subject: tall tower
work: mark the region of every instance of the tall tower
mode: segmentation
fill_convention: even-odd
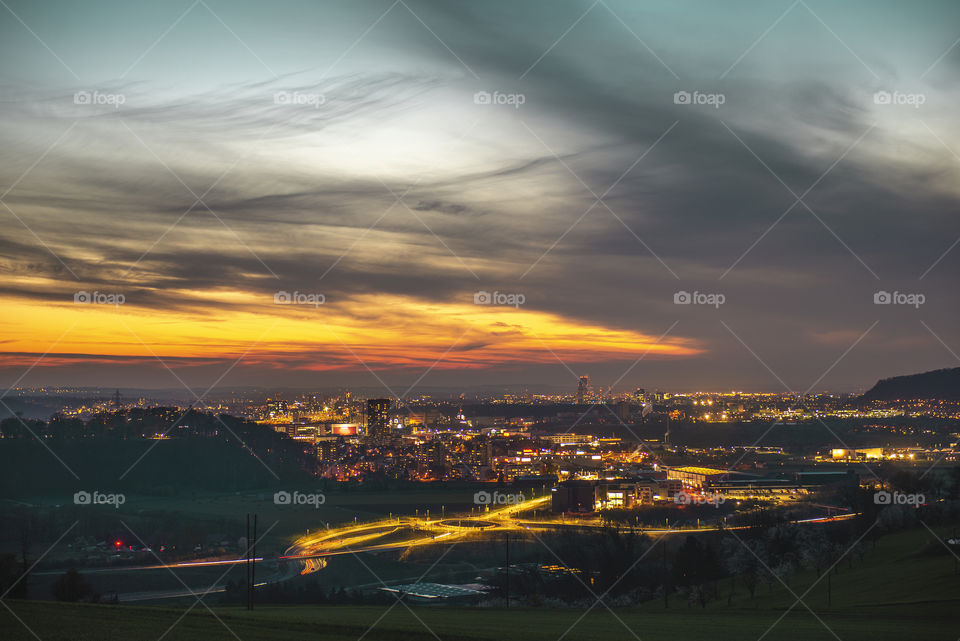
[[[389,422],[389,414],[391,407],[391,399],[367,399],[366,422],[366,433],[369,440],[376,442],[383,442],[388,438]]]
[[[593,401],[594,393],[590,381],[589,376],[584,375],[579,378],[579,380],[576,398],[578,404],[582,404],[586,401]]]

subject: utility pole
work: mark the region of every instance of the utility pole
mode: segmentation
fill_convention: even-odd
[[[832,580],[831,578],[832,570],[828,568],[827,572],[828,576],[827,593],[828,603],[828,607],[831,607],[832,603],[832,586],[831,584]]]
[[[245,542],[246,546],[245,553],[245,577],[246,599],[245,606],[248,611],[250,608],[250,595],[251,573],[250,555],[251,543],[251,529],[250,514],[247,512],[246,519],[246,537]]]
[[[668,572],[667,561],[666,546],[666,542],[662,545],[663,557],[664,579],[664,584],[663,588],[665,608],[669,608],[668,597],[669,591]]]
[[[247,590],[246,599],[246,610],[253,610],[254,606],[254,594],[256,547],[257,525],[257,515],[253,514],[252,529],[250,515],[248,512],[246,522],[246,532],[247,536],[246,541],[246,561],[245,565],[246,573],[246,586]]]
[[[255,573],[256,554],[257,532],[257,514],[254,514],[253,521],[253,534],[252,555],[251,572],[250,595],[250,608],[251,612],[254,608]]]
[[[509,531],[505,533],[506,539],[506,543],[505,547],[506,551],[506,607],[510,608],[510,569],[511,571],[510,562],[510,535]]]

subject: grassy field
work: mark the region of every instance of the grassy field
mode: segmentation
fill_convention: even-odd
[[[78,640],[98,641],[161,638],[173,640],[240,639],[244,641],[294,639],[356,640],[360,638],[416,641],[439,638],[443,640],[556,641],[560,638],[598,640],[641,638],[645,641],[673,640],[708,641],[758,639],[769,630],[768,639],[799,641],[840,638],[844,641],[924,640],[953,641],[960,632],[955,603],[867,607],[839,610],[816,610],[817,618],[801,607],[779,621],[783,611],[763,609],[698,610],[680,606],[666,611],[606,610],[600,606],[581,618],[583,610],[412,608],[333,606],[260,608],[254,612],[217,608],[215,617],[200,605],[181,619],[183,610],[27,602],[10,605],[26,626],[16,621],[7,609],[0,611],[0,623],[6,640],[34,639],[27,626],[43,641]]]
[[[778,581],[761,582],[752,601],[742,587],[737,589],[731,602],[732,606],[743,609],[774,610],[789,608],[800,595],[806,604],[815,610],[857,611],[861,608],[908,608],[927,604],[952,603],[954,608],[960,607],[960,563],[929,529],[921,528],[882,537],[875,548],[869,548],[862,561],[853,553],[852,566],[848,566],[847,557],[837,564],[829,579],[830,600],[828,605],[828,581],[826,575],[821,579],[812,571],[800,571],[785,588]],[[720,599],[707,604],[706,611],[727,609],[727,592],[719,585]],[[948,639],[955,641],[960,637],[960,615],[956,615],[956,633]],[[955,528],[940,528],[940,539],[953,532]],[[659,608],[663,606],[650,603],[644,608]],[[805,609],[801,603],[798,608]]]
[[[721,598],[700,608],[673,598],[667,610],[661,600],[636,608],[616,608],[613,613],[600,605],[584,616],[584,609],[505,609],[432,607],[396,605],[392,608],[368,606],[261,606],[254,612],[213,605],[215,616],[200,604],[184,615],[186,608],[111,606],[5,601],[12,610],[0,609],[0,626],[5,640],[34,639],[33,632],[44,641],[79,639],[94,641],[145,639],[201,639],[340,639],[427,640],[455,640],[556,641],[561,638],[591,640],[623,639],[705,641],[757,639],[791,640],[838,639],[843,641],[920,640],[956,641],[960,634],[960,578],[951,555],[925,528],[886,537],[850,569],[844,562],[831,578],[832,600],[827,606],[827,580],[818,581],[815,573],[801,573],[791,580],[790,589],[805,601],[786,613],[796,598],[780,584],[759,587],[755,600],[739,589],[728,606],[725,584],[719,585]]]
[[[385,490],[363,491],[327,491],[325,503],[316,508],[305,506],[275,505],[273,499],[274,489],[238,493],[198,492],[176,497],[161,497],[127,493],[125,504],[118,508],[105,508],[105,513],[114,513],[121,516],[140,513],[169,512],[188,518],[209,519],[219,517],[241,519],[247,513],[258,513],[262,522],[271,523],[278,520],[290,526],[304,529],[328,522],[335,524],[351,521],[356,517],[362,520],[382,518],[388,514],[423,514],[428,510],[437,515],[445,507],[448,512],[468,512],[473,506],[473,488],[437,488],[433,489],[394,491]],[[33,507],[72,509],[72,494],[65,495],[24,497],[20,501]],[[318,487],[303,486],[283,489],[312,493],[320,491]]]

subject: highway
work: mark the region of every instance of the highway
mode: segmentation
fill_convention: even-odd
[[[443,518],[397,517],[364,524],[353,524],[327,529],[301,537],[277,559],[281,561],[294,561],[302,563],[300,574],[311,574],[326,566],[326,558],[341,555],[405,549],[417,546],[449,544],[473,537],[499,532],[542,530],[555,530],[567,528],[600,529],[607,527],[598,523],[583,523],[560,517],[544,520],[521,520],[516,518],[520,513],[541,507],[550,501],[550,495],[476,514],[452,516]],[[643,528],[642,533],[654,537],[716,531],[722,526],[712,525],[699,527],[669,528]],[[799,523],[826,523],[854,518],[857,514],[841,514],[795,521]],[[727,526],[722,529],[748,529],[752,526]]]
[[[326,567],[330,556],[409,549],[416,546],[447,545],[473,538],[477,539],[503,532],[555,531],[562,529],[598,530],[607,527],[592,519],[587,522],[560,515],[544,519],[517,518],[525,513],[546,506],[552,498],[548,495],[514,504],[491,508],[467,515],[454,515],[435,518],[412,516],[393,517],[366,523],[352,523],[316,531],[300,537],[277,560],[280,565],[274,565],[271,559],[257,558],[255,562],[269,564],[268,573],[262,583],[287,580],[295,576],[312,574]],[[160,569],[172,571],[213,566],[231,566],[244,563],[246,559],[232,558],[137,566],[122,566],[84,570],[90,573],[120,573]],[[123,602],[181,597],[222,592],[225,588],[217,581],[214,585],[191,592],[190,588],[119,594],[119,599]],[[699,527],[669,528],[643,528],[641,533],[653,537],[717,531],[721,526],[711,525]],[[801,520],[794,523],[819,524],[855,518],[856,514],[849,513]],[[748,529],[752,526],[728,526],[723,529]],[[37,574],[53,574],[61,571],[46,571]]]
[[[550,501],[550,495],[488,510],[477,515],[461,515],[441,518],[397,517],[364,524],[353,524],[324,530],[301,537],[278,559],[282,561],[299,561],[305,563],[300,574],[309,574],[325,567],[324,558],[338,555],[401,549],[424,545],[447,544],[490,531],[528,530],[531,526],[511,519],[515,514],[540,507]]]

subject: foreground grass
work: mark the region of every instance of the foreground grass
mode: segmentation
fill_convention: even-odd
[[[217,618],[200,605],[184,617],[182,609],[119,607],[31,602],[8,602],[22,624],[6,609],[0,611],[0,627],[6,640],[34,639],[33,633],[44,641],[80,640],[101,641],[143,639],[196,640],[240,639],[244,641],[294,639],[350,640],[417,641],[440,638],[444,641],[556,641],[561,638],[602,641],[640,637],[645,641],[673,640],[710,641],[757,639],[769,631],[765,638],[796,641],[839,638],[844,641],[921,640],[953,640],[960,632],[955,603],[859,609],[855,611],[817,611],[817,618],[802,608],[793,611],[777,623],[783,612],[774,610],[703,611],[682,607],[663,612],[619,610],[614,615],[600,606],[588,614],[572,610],[494,610],[438,608],[414,608],[412,612],[401,605],[393,608],[365,606],[263,607],[252,613],[237,609],[215,609]]]

